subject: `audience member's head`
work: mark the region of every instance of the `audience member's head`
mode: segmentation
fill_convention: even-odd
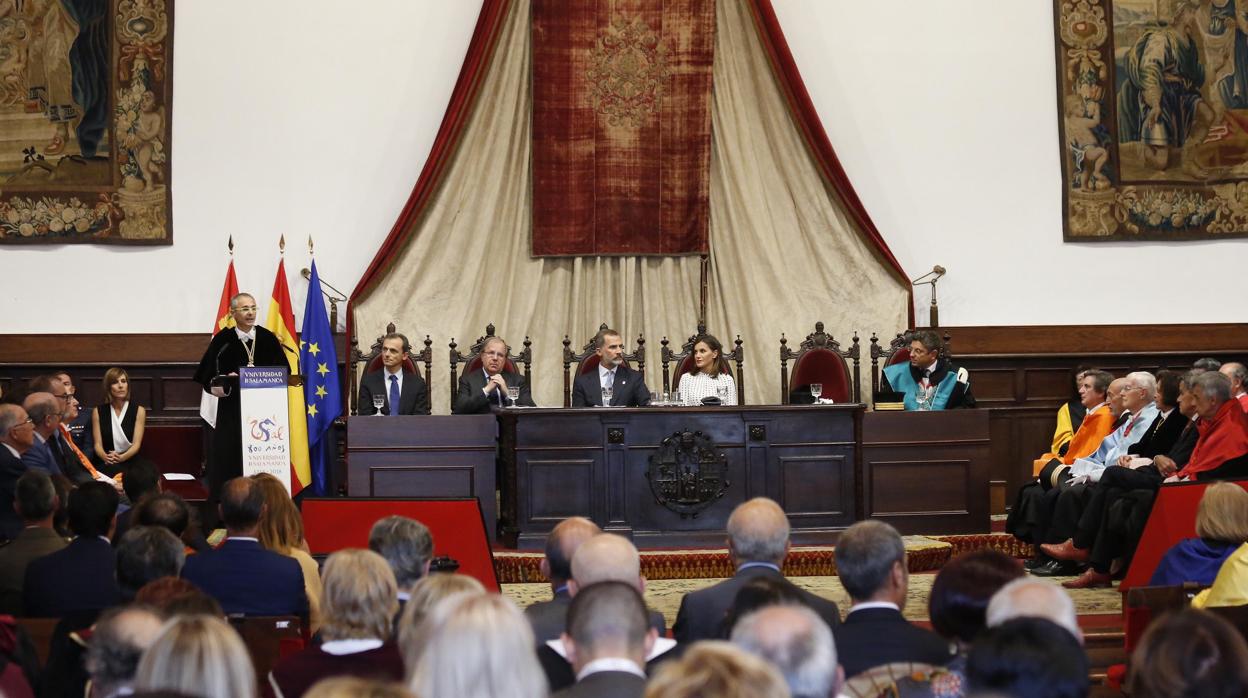
[[[400,646],[409,646],[410,638],[417,628],[439,603],[453,596],[468,593],[486,593],[483,585],[476,579],[468,575],[453,573],[434,573],[423,578],[414,585],[409,599],[404,606],[398,634]]]
[[[307,692],[303,694],[303,698],[418,698],[401,684],[366,679],[350,676],[338,676],[321,680],[311,687]]]
[[[740,587],[734,597],[732,603],[725,614],[720,633],[721,640],[729,638],[737,622],[745,616],[757,610],[768,606],[790,604],[802,604],[804,600],[797,588],[777,578],[768,576],[759,576],[751,579]]]
[[[131,459],[124,464],[124,477],[122,481],[123,488],[128,499],[136,505],[146,497],[160,491],[161,474],[155,464],[139,455]]]
[[[132,517],[132,525],[157,526],[168,530],[180,539],[188,528],[191,514],[189,506],[181,496],[171,493],[159,493],[148,497],[137,507]]]
[[[731,514],[727,523],[728,545],[730,554],[737,566],[748,562],[762,562],[780,565],[788,553],[790,524],[782,508],[773,500],[763,497],[757,497],[738,505]]]
[[[830,628],[814,611],[803,605],[777,605],[763,608],[741,618],[732,632],[731,639],[734,644],[768,661],[780,671],[794,698],[824,698],[836,695],[842,678],[838,669],[836,650]]]
[[[986,613],[986,624],[990,628],[1016,618],[1031,617],[1045,618],[1064,628],[1076,638],[1082,638],[1082,633],[1078,626],[1074,603],[1064,589],[1054,583],[1030,577],[1022,577],[1006,584],[997,591],[990,600]]]
[[[60,424],[63,410],[60,402],[51,392],[37,392],[27,395],[22,405],[32,422],[36,431],[46,439],[57,430]]]
[[[1089,370],[1082,374],[1079,380],[1079,391],[1081,399],[1081,404],[1090,409],[1106,401],[1109,386],[1114,379],[1113,375],[1106,371],[1100,370]]]
[[[865,520],[852,525],[840,537],[834,549],[834,555],[839,579],[854,602],[885,601],[904,606],[908,582],[904,541],[894,527],[884,522],[873,520]]]
[[[264,548],[282,554],[289,554],[292,549],[300,547],[303,541],[303,526],[300,514],[285,486],[277,477],[267,473],[260,473],[250,477],[256,487],[262,493],[263,503],[263,512],[259,519],[257,537]]]
[[[1208,487],[1202,496],[1198,509],[1195,528],[1198,536],[1207,540],[1238,544],[1248,541],[1248,492],[1238,485],[1228,482],[1215,482]]]
[[[0,442],[12,447],[17,451],[19,455],[30,449],[34,442],[34,426],[25,409],[15,404],[0,404]]]
[[[204,615],[175,617],[167,622],[158,638],[142,656],[135,678],[135,692],[150,690],[171,690],[194,696],[253,698],[258,694],[255,672],[245,644],[229,624],[221,618]]]
[[[1196,378],[1207,371],[1200,369],[1192,369],[1183,375],[1180,380],[1180,389],[1178,405],[1181,414],[1189,418],[1194,418],[1197,416],[1196,405],[1196,397],[1194,389]]]
[[[224,612],[218,601],[198,588],[191,582],[179,577],[164,577],[152,581],[141,588],[135,596],[135,602],[152,608],[166,618],[184,615],[207,615],[224,618]]]
[[[554,527],[546,540],[545,549],[545,557],[541,564],[541,573],[551,581],[551,585],[557,588],[566,584],[572,577],[571,565],[573,557],[578,547],[588,539],[601,533],[600,527],[585,517],[571,517],[562,521]]]
[[[420,696],[509,696],[515,698],[546,698],[549,685],[533,650],[535,639],[528,621],[514,604],[498,594],[466,593],[449,598],[438,604],[402,646],[408,677],[408,687]]]
[[[69,527],[75,535],[82,537],[100,536],[108,538],[112,535],[119,498],[117,491],[110,485],[96,480],[82,484],[70,492],[68,504]]]
[[[1182,374],[1176,371],[1168,370],[1160,370],[1156,376],[1156,389],[1155,400],[1162,411],[1174,409],[1178,404]]]
[[[645,698],[786,698],[791,695],[783,678],[777,670],[765,661],[729,643],[720,641],[705,641],[696,643],[679,659],[665,662],[646,687]]]
[[[982,550],[959,555],[943,567],[934,581],[929,598],[929,616],[934,630],[946,638],[968,645],[986,626],[986,611],[992,596],[1006,584],[1025,575],[1022,565],[1018,560],[998,551]]]
[[[165,528],[150,526],[136,526],[127,531],[121,538],[116,550],[116,576],[123,600],[132,600],[140,589],[150,582],[163,577],[178,577],[185,561],[185,550],[180,540]]]
[[[1246,382],[1248,382],[1248,370],[1243,363],[1237,362],[1230,362],[1223,365],[1219,370],[1224,375],[1231,381],[1232,387],[1232,394],[1237,396],[1246,390]]]
[[[1089,691],[1088,658],[1080,642],[1066,629],[1044,618],[1026,617],[1011,620],[989,629],[976,640],[969,653],[966,672],[969,694],[1009,695],[1013,698],[1083,698]]]
[[[265,509],[264,491],[253,479],[245,477],[237,477],[226,482],[222,489],[220,506],[222,519],[229,534],[235,536],[257,536],[260,521]]]
[[[569,607],[563,639],[568,659],[576,673],[592,661],[605,658],[627,659],[633,661],[639,670],[644,669],[646,658],[657,636],[657,631],[650,627],[647,608],[641,594],[630,584],[610,581],[594,584],[579,590]]]
[[[1219,360],[1209,357],[1204,357],[1193,362],[1192,367],[1194,369],[1200,369],[1204,371],[1216,371],[1220,370],[1222,364]]]
[[[1129,385],[1127,378],[1115,378],[1110,384],[1107,393],[1107,401],[1114,416],[1118,418],[1125,410],[1124,399],[1126,390]]]
[[[92,695],[101,696],[123,695],[132,685],[140,659],[144,651],[151,646],[162,631],[164,619],[154,610],[138,605],[116,607],[106,610],[97,620],[90,638],[85,664],[93,690]]]
[[[323,593],[321,600],[321,634],[326,641],[353,639],[387,639],[391,637],[393,619],[398,610],[397,589],[394,575],[384,559],[374,551],[362,549],[342,549],[330,555],[322,571]]]
[[[1195,399],[1197,415],[1204,420],[1210,420],[1214,418],[1221,406],[1232,399],[1231,386],[1230,380],[1224,375],[1218,372],[1209,371],[1201,374],[1194,379],[1192,389]]]
[[[428,574],[434,549],[431,532],[423,523],[407,517],[394,515],[378,520],[373,526],[368,537],[368,547],[385,559],[394,574],[399,591],[409,593],[414,585]]]
[[[640,573],[640,555],[634,545],[621,535],[604,533],[585,541],[577,550],[572,562],[572,579],[569,586],[570,593],[575,595],[580,589],[599,582],[614,581],[630,584],[640,591],[644,591],[644,580]]]
[[[1129,695],[1141,698],[1229,698],[1248,695],[1248,650],[1243,637],[1229,622],[1209,612],[1196,609],[1186,609],[1164,615],[1151,624],[1133,653],[1128,688]]]
[[[1156,379],[1151,373],[1140,371],[1129,373],[1126,377],[1127,382],[1122,395],[1124,409],[1134,414],[1138,414],[1143,409],[1154,402],[1156,394]]]
[[[36,525],[50,526],[58,505],[58,498],[51,477],[41,470],[29,469],[18,479],[15,489],[14,509],[27,526]]]

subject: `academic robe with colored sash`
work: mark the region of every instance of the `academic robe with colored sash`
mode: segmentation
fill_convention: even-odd
[[[1056,459],[1067,465],[1073,464],[1076,459],[1088,456],[1097,450],[1103,440],[1113,432],[1115,418],[1107,403],[1103,403],[1088,412],[1070,442],[1064,455],[1053,452],[1047,453],[1033,462],[1033,475],[1037,476],[1049,461]]]
[[[1240,407],[1237,400],[1231,399],[1222,404],[1211,420],[1200,419],[1197,424],[1199,436],[1188,463],[1176,474],[1181,479],[1195,479],[1199,480],[1238,477],[1244,476],[1248,465],[1248,415]]]
[[[938,359],[929,377],[929,384],[937,388],[928,409],[939,410],[975,407],[975,400],[970,388],[969,379],[965,371],[943,359]],[[880,389],[881,393],[897,392],[903,395],[906,410],[917,410],[918,406],[915,395],[925,370],[917,368],[907,362],[885,367],[883,371],[883,384]]]

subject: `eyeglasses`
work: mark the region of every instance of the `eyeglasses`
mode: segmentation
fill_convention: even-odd
[[[24,420],[17,423],[12,426],[11,429],[16,429],[29,424],[33,426],[34,420],[28,417]]]
[[[73,397],[72,393],[67,393],[63,394],[58,394],[60,395],[54,394],[53,396],[59,400],[63,400],[67,402]]]
[[[241,306],[234,308],[234,312],[240,312],[238,311],[247,312],[254,312],[258,310],[258,306],[251,305],[247,306]]]

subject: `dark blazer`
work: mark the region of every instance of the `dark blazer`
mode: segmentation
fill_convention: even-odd
[[[583,680],[553,694],[553,698],[641,698],[645,691],[646,679],[624,671],[602,671],[588,675]]]
[[[1180,410],[1174,407],[1164,420],[1159,414],[1155,419],[1139,442],[1132,445],[1128,448],[1128,453],[1142,457],[1153,458],[1161,454],[1167,454],[1174,446],[1190,419],[1181,414]]]
[[[78,537],[63,549],[30,562],[27,567],[23,587],[23,607],[27,617],[61,617],[73,612],[107,608],[121,602],[121,595],[115,577],[116,557],[110,542],[98,537]]]
[[[532,604],[526,608],[524,612],[533,629],[536,641],[540,645],[550,640],[558,639],[566,628],[566,619],[571,601],[571,595],[565,590],[558,593],[549,601]],[[648,609],[650,625],[655,628],[661,637],[666,635],[666,620],[660,611]]]
[[[486,376],[484,370],[478,369],[469,372],[461,377],[458,383],[458,393],[453,409],[453,414],[489,414],[491,406],[500,406],[495,392],[488,397],[482,392],[486,383]],[[520,387],[520,394],[516,404],[531,407],[535,406],[530,393],[530,389],[522,375],[504,371],[501,374],[508,386]],[[504,394],[504,402],[509,403]]]
[[[673,629],[673,637],[682,644],[720,637],[721,625],[740,588],[753,579],[764,576],[773,578],[791,586],[796,593],[803,599],[803,603],[819,614],[830,627],[834,628],[840,623],[839,610],[834,602],[801,589],[784,578],[782,574],[770,567],[758,566],[738,570],[734,576],[710,587],[686,594],[682,600]]]
[[[429,415],[431,410],[425,381],[416,373],[404,371],[400,393],[399,415]],[[374,395],[380,395],[386,400],[382,412],[387,415],[394,414],[389,403],[389,389],[387,371],[383,370],[364,373],[359,390],[358,415],[372,415],[376,413],[372,399]]]
[[[182,576],[219,601],[226,614],[240,614],[254,616],[307,615],[308,607],[302,571],[297,560],[265,549],[256,541],[227,539],[218,550],[189,556],[183,569]]]
[[[651,395],[645,383],[643,374],[630,368],[622,363],[616,370],[610,406],[645,406],[650,403]],[[602,406],[599,371],[596,366],[593,371],[577,376],[574,382],[571,405],[575,407]]]
[[[915,662],[943,666],[954,658],[957,647],[932,632],[910,624],[898,610],[884,608],[870,608],[850,612],[842,624],[833,629],[838,658],[847,679],[851,678],[871,668],[895,662]]]
[[[63,549],[67,546],[67,541],[50,528],[38,527],[24,528],[10,543],[0,548],[0,614],[23,616],[23,590],[25,579],[25,572],[30,562]]]
[[[60,462],[56,455],[52,450],[50,443],[51,438],[55,438],[55,434],[47,441],[41,442],[36,435],[31,448],[22,454],[21,460],[26,468],[33,468],[42,470],[50,475],[59,475],[63,474]]]
[[[551,692],[555,693],[568,689],[576,684],[576,678],[571,664],[548,645],[542,642],[537,649],[537,658],[546,676]],[[662,654],[655,657],[648,661],[644,669],[647,676],[653,676],[654,672],[665,662],[674,659],[679,659],[687,648],[683,645],[677,644],[673,648]],[[593,693],[578,693],[573,695],[598,695]]]
[[[22,459],[16,457],[5,445],[0,445],[0,539],[15,539],[24,527],[24,523],[14,508],[15,490],[17,481],[26,470],[26,466]]]

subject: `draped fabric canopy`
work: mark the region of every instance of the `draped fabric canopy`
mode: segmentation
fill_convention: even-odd
[[[424,171],[396,225],[352,294],[347,321],[361,342],[370,342],[390,321],[413,339],[430,333],[438,347],[453,338],[464,348],[492,322],[514,348],[528,335],[533,340],[533,396],[539,405],[562,405],[561,341],[566,332],[578,349],[604,321],[622,332],[630,351],[639,332],[647,338],[647,382],[660,387],[659,339],[666,335],[677,349],[695,330],[698,319],[700,260],[694,257],[609,257],[535,258],[530,255],[532,201],[531,160],[530,8],[528,0],[486,0],[450,105]],[[745,342],[746,402],[771,405],[780,401],[778,354],[781,332],[795,345],[820,320],[845,345],[853,332],[888,336],[907,327],[912,315],[909,283],[848,183],[802,85],[768,0],[720,0],[717,4],[710,173],[710,241],[707,328],[727,346],[739,334]],[[448,412],[450,387],[438,360],[433,378],[434,412]]]

